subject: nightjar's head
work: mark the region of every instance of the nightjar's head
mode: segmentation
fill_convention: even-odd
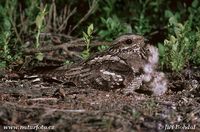
[[[116,55],[121,59],[125,60],[128,65],[132,68],[134,72],[139,72],[141,68],[142,70],[143,65],[147,62],[148,58],[148,50],[145,48],[146,46],[147,45],[144,37],[139,35],[131,34],[126,34],[128,35],[123,35],[119,37],[115,40],[114,39],[113,44],[109,50],[109,53],[115,55]]]
[[[129,51],[134,52],[139,52],[142,47],[144,47],[145,43],[145,38],[143,36],[132,34],[126,34],[128,35],[123,35],[119,37],[115,40],[114,40],[111,48],[110,49],[111,52],[131,52]]]

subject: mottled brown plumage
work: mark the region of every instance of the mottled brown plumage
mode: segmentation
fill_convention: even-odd
[[[141,36],[132,34],[130,35],[123,35],[116,39],[113,43],[111,47],[106,51],[95,55],[91,57],[84,62],[80,64],[67,68],[60,67],[43,75],[49,77],[56,79],[65,83],[71,82],[78,87],[88,87],[105,90],[109,90],[118,88],[122,88],[125,94],[126,93],[134,92],[134,90],[140,88],[143,82],[145,73],[145,65],[149,64],[151,65],[150,61],[150,56],[152,56],[147,44],[145,44],[145,39]],[[153,68],[155,64],[153,62],[152,66]]]

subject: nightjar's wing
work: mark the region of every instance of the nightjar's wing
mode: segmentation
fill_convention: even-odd
[[[107,90],[117,88],[121,88],[125,87],[126,84],[124,82],[128,83],[128,79],[126,78],[133,78],[134,74],[130,66],[123,60],[120,57],[106,53],[102,54],[98,54],[92,57],[79,65],[77,65],[67,68],[59,68],[55,69],[52,71],[47,72],[42,76],[50,77],[54,79],[58,80],[64,83],[72,83],[79,87],[84,87],[89,86],[93,88],[102,89]]]
[[[128,64],[123,60],[118,57],[119,56],[115,56],[108,54],[101,56],[97,56],[91,60],[88,61],[85,65],[90,67],[93,78],[89,79],[92,84],[94,88],[102,89],[107,90],[118,88],[122,88],[125,87],[124,81],[125,81],[127,77],[134,74],[132,70]]]
[[[64,83],[74,83],[74,85],[76,85],[75,82],[77,82],[82,74],[88,73],[89,71],[89,69],[83,69],[83,67],[81,66],[72,67],[66,68],[65,66],[63,67],[62,67],[55,69],[51,71],[47,71],[47,72],[41,74],[42,76],[42,77],[46,78],[50,78],[61,82]]]

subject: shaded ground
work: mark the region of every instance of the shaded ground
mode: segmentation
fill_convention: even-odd
[[[123,132],[134,131],[161,131],[167,129],[175,131],[200,131],[200,87],[199,85],[200,73],[198,69],[186,70],[181,74],[177,74],[167,73],[169,79],[169,86],[170,88],[164,96],[159,97],[155,97],[142,94],[131,95],[127,96],[115,91],[105,92],[107,91],[100,91],[93,89],[82,89],[62,87],[60,84],[34,80],[20,79],[9,79],[9,74],[6,73],[7,77],[1,78],[0,85],[0,122],[1,126],[0,131],[5,131],[5,126],[34,126],[39,125],[41,131],[46,131],[47,128],[52,131],[115,131]]]

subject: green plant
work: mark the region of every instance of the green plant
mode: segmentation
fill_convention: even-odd
[[[64,63],[64,65],[68,65],[73,64],[73,62],[69,60],[66,60]]]
[[[40,40],[39,42],[40,39],[40,35],[42,30],[43,30],[44,26],[44,22],[45,16],[47,13],[46,11],[47,5],[45,5],[44,9],[41,10],[37,16],[35,21],[37,29],[36,40],[36,48],[39,48],[40,44]],[[36,54],[36,58],[40,61],[42,61],[44,56],[43,57],[43,53],[40,52]]]
[[[1,61],[0,63],[0,67],[4,67],[9,65],[12,64],[20,64],[23,62],[22,60],[23,55],[22,50],[25,46],[24,43],[24,39],[26,35],[32,35],[32,33],[35,33],[34,21],[36,16],[38,12],[39,11],[34,9],[39,6],[39,0],[35,0],[34,2],[30,1],[25,1],[24,4],[26,5],[23,11],[21,7],[21,2],[17,0],[11,0],[9,1],[1,1],[0,4],[0,57]]]
[[[153,115],[154,113],[153,112],[157,109],[155,100],[154,99],[150,99],[145,102],[144,103],[144,107],[143,105],[144,108],[148,114],[149,115]]]
[[[98,35],[103,39],[109,41],[111,41],[118,36],[125,33],[129,33],[132,32],[132,27],[121,19],[119,19],[118,9],[117,11],[115,5],[117,5],[118,0],[110,0],[108,1],[103,1],[99,4],[104,8],[100,8],[100,11],[102,14],[100,18],[101,22],[101,24],[100,25],[98,21],[99,28]]]
[[[190,61],[194,64],[198,66],[200,65],[200,51],[199,53],[200,49],[200,21],[199,23],[200,18],[199,14],[200,10],[200,2],[198,0],[194,0],[191,5],[192,6],[188,7],[189,16],[188,19],[188,25],[191,29],[193,31],[188,34],[190,34],[189,38],[192,42],[190,53],[191,54],[190,57]]]
[[[133,109],[132,112],[132,116],[134,120],[134,121],[138,120],[141,115],[141,113],[135,109]]]
[[[177,21],[181,21],[181,17],[182,18],[180,14],[176,12],[174,15],[170,10],[166,10],[165,15],[167,17],[169,17],[168,35],[168,39],[165,39],[164,44],[165,45],[159,44],[158,46],[160,54],[160,61],[162,68],[166,68],[177,72],[181,71],[185,66],[194,64],[195,65],[199,65],[200,63],[200,33],[199,29],[197,25],[199,25],[199,22],[197,22],[197,18],[199,21],[200,17],[198,15],[197,10],[200,10],[199,4],[197,0],[193,1],[192,6],[188,8],[189,16],[187,20],[181,23]]]
[[[100,45],[102,46],[98,46],[98,51],[102,52],[109,48],[109,46],[105,45]]]
[[[191,29],[187,26],[187,22],[184,24],[178,23],[175,17],[171,17],[169,20],[170,27],[168,28],[172,29],[172,33],[168,36],[170,37],[164,41],[164,46],[163,48],[160,44],[159,46],[161,58],[161,63],[164,67],[164,64],[167,68],[177,72],[183,69],[187,62],[189,62],[189,50],[191,43],[191,41],[189,41],[188,34],[188,33],[190,30]]]
[[[16,60],[19,59],[20,55],[20,53],[14,53],[16,48],[17,39],[12,37],[14,36],[13,34],[15,30],[17,29],[13,30],[14,22],[14,15],[16,11],[16,6],[17,2],[13,0],[9,1],[7,1],[3,4],[5,5],[0,5],[0,57],[1,61],[0,64],[0,68],[2,67],[6,67],[7,64],[11,63],[11,62]]]
[[[35,21],[37,29],[36,42],[36,48],[39,48],[40,45],[39,40],[40,34],[42,30],[43,22],[44,24],[44,19],[46,12],[46,7],[48,6],[45,5],[44,9],[40,10],[42,11],[38,13],[40,14],[38,14]]]
[[[93,30],[94,32],[94,28],[93,24],[90,24],[87,29],[87,33],[85,32],[83,32],[83,38],[86,44],[86,50],[83,51],[81,55],[84,59],[87,59],[90,55],[90,47],[92,36]]]
[[[194,35],[193,47],[191,49],[191,53],[190,51],[191,54],[190,59],[192,62],[193,63],[198,66],[200,65],[200,30],[198,27],[197,31],[198,30]]]
[[[116,15],[113,15],[113,16],[106,19],[105,18],[101,18],[102,23],[105,25],[105,29],[100,30],[98,34],[98,36],[99,34],[101,38],[103,38],[108,41],[113,41],[111,40],[120,34],[131,32],[130,30],[132,29],[128,26],[130,25],[123,24]]]
[[[200,35],[198,30],[198,32],[192,31],[189,25],[188,26],[188,21],[187,21],[183,24],[175,22],[173,16],[170,20],[172,25],[173,33],[169,35],[169,38],[164,41],[164,45],[160,44],[159,43],[160,60],[162,67],[167,67],[165,68],[170,69],[177,72],[182,70],[189,62],[193,62],[193,64],[199,65],[200,63],[200,52],[199,54],[200,46]]]
[[[3,67],[7,66],[6,65],[6,62],[11,60],[12,56],[11,58],[9,44],[10,39],[10,35],[9,31],[7,32],[1,33],[0,38],[0,43],[2,47],[2,49],[0,51],[0,57],[2,61],[0,63],[0,68]]]
[[[136,21],[136,23],[134,27],[136,33],[143,35],[146,33],[151,31],[150,20],[146,15],[145,15],[148,8],[147,7],[147,6],[150,1],[148,0],[144,0],[146,1],[139,0],[139,2],[142,6],[141,10],[140,10],[138,18],[134,18]]]
[[[199,23],[200,17],[199,13],[200,11],[200,4],[199,0],[194,0],[191,5],[191,6],[187,8],[189,9],[187,9],[189,14],[188,18],[189,24],[188,22],[189,26],[193,29],[196,29],[196,27],[200,27],[200,21]]]

